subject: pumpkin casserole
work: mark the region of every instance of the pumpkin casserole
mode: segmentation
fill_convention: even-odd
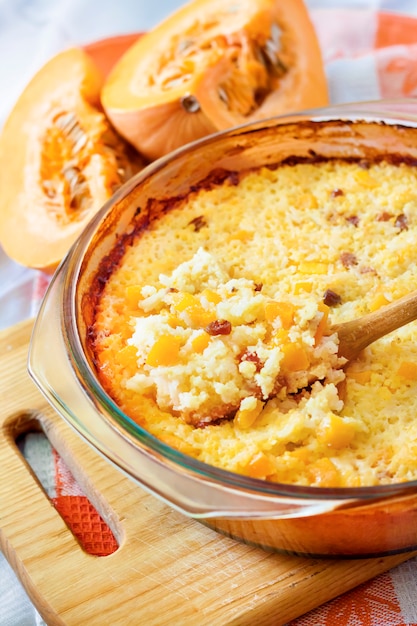
[[[406,481],[417,477],[417,423],[415,418],[417,390],[417,323],[412,323],[374,343],[346,367],[337,355],[338,337],[330,332],[331,325],[370,312],[411,291],[417,277],[415,246],[417,235],[417,169],[408,163],[383,161],[376,163],[332,160],[286,164],[242,173],[228,172],[190,192],[186,198],[172,199],[154,221],[144,221],[105,280],[95,307],[95,317],[89,336],[101,384],[131,418],[165,443],[206,463],[256,478],[301,485],[352,487]]]

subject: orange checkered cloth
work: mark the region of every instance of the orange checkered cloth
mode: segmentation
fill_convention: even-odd
[[[417,1],[383,0],[365,3],[360,0],[347,0],[343,3],[332,0],[312,0],[309,4],[323,50],[332,104],[388,98],[417,97]],[[412,559],[343,595],[291,623],[291,626],[417,626],[417,559]],[[53,480],[49,487],[51,500],[86,550],[96,555],[107,555],[118,548],[111,532],[84,495],[56,452],[51,449],[49,454],[52,461]],[[35,312],[47,284],[47,278],[40,274],[35,280],[33,296],[33,311]]]
[[[312,11],[312,16],[320,41],[325,63],[330,93],[330,99],[333,104],[371,100],[407,97],[417,97],[417,3],[413,1],[405,3],[400,0],[384,3],[398,9],[405,4],[414,6],[415,17],[386,11],[376,12],[372,9],[354,8],[356,4],[363,5],[352,0],[344,4],[353,8],[338,9],[322,8]]]

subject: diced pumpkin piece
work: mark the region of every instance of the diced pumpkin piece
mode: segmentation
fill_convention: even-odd
[[[202,332],[196,336],[192,341],[192,348],[194,352],[198,353],[202,353],[206,349],[210,342],[210,337],[206,332]]]
[[[201,293],[201,297],[206,299],[208,303],[209,302],[213,304],[217,304],[221,302],[222,300],[221,296],[215,291],[214,291],[210,289],[204,289]]]
[[[299,281],[295,283],[294,288],[294,293],[297,295],[303,292],[311,293],[312,289],[313,286],[311,282],[305,281]]]
[[[410,361],[405,361],[400,364],[396,374],[408,380],[417,380],[417,363]]]
[[[295,343],[290,342],[283,345],[282,348],[283,353],[282,368],[288,371],[296,371],[305,370],[309,367],[310,361],[305,349],[301,344]]]
[[[286,302],[270,301],[265,303],[264,311],[265,313],[265,317],[268,322],[273,322],[278,316],[280,320],[282,327],[287,330],[292,326],[294,322],[294,318],[295,308],[293,304]]]
[[[244,242],[248,241],[253,235],[253,233],[254,232],[245,230],[241,229],[243,230],[238,230],[233,232],[229,235],[230,240],[238,240]]]
[[[316,197],[311,193],[303,193],[297,200],[297,205],[302,208],[307,209],[315,209],[318,207],[318,203]]]
[[[205,308],[201,303],[199,298],[195,295],[188,292],[182,292],[184,293],[173,294],[173,306],[174,310],[183,315],[181,316],[192,328],[203,328],[205,327],[216,319],[216,312]],[[214,297],[215,292],[211,292],[211,297]]]
[[[217,318],[216,312],[204,309],[201,305],[188,308],[185,312],[187,315],[188,320],[190,324],[193,328],[204,328],[215,321]]]
[[[172,294],[173,308],[178,312],[182,312],[191,307],[200,305],[198,298],[194,295],[188,292],[180,292]]]
[[[175,365],[179,360],[179,353],[181,345],[181,340],[179,337],[172,335],[161,335],[156,341],[151,348],[146,359],[146,364],[153,367]]]
[[[341,486],[341,476],[340,472],[333,462],[328,457],[324,457],[317,460],[309,466],[308,471],[311,477],[311,482],[317,486],[322,487],[336,487]]]
[[[378,293],[370,302],[368,306],[368,307],[371,312],[375,311],[388,304],[390,302],[389,301],[383,293]]]
[[[328,264],[323,262],[313,261],[304,261],[299,264],[298,269],[300,273],[313,275],[312,274],[322,275],[327,274],[328,270]]]
[[[166,321],[171,328],[175,328],[180,327],[185,328],[186,326],[185,322],[180,318],[176,315],[172,313],[168,313],[166,317]]]
[[[366,187],[367,188],[372,188],[376,187],[378,183],[377,182],[369,173],[369,172],[363,169],[360,169],[354,173],[354,177],[357,182],[362,186]]]
[[[141,291],[143,286],[137,285],[129,285],[125,291],[126,302],[130,309],[136,309],[140,300],[142,299],[142,295]]]
[[[306,464],[309,462],[311,456],[311,452],[307,447],[301,446],[291,451],[291,457],[293,457],[302,462]]]
[[[263,452],[258,452],[251,459],[246,467],[246,474],[253,478],[264,479],[274,474],[276,470],[275,462],[271,457]]]
[[[346,373],[348,378],[354,380],[360,384],[365,384],[370,382],[372,372],[369,370],[360,371],[356,371],[348,370]]]
[[[132,327],[129,322],[130,321],[123,321],[119,326],[117,330],[122,340],[126,340],[132,336]]]
[[[173,294],[173,307],[178,313],[182,314],[182,318],[193,328],[203,328],[212,322],[216,320],[217,316],[215,311],[204,308],[198,297],[193,294],[184,291],[183,293]]]
[[[234,418],[234,424],[241,429],[246,429],[253,425],[258,417],[262,411],[264,404],[262,401],[253,397],[254,398],[246,398],[242,401],[241,406],[237,412]]]
[[[132,345],[127,345],[117,352],[115,358],[116,362],[124,367],[128,368],[130,370],[137,368],[137,348]]]
[[[343,418],[333,413],[331,413],[326,419],[319,430],[318,435],[319,441],[331,448],[338,449],[344,448],[350,445],[354,438],[356,433],[355,425],[350,422],[345,421]]]
[[[344,487],[358,487],[362,486],[362,480],[360,476],[356,474],[351,474],[344,477]]]
[[[183,438],[177,436],[171,432],[165,431],[161,436],[161,440],[169,446],[177,450],[182,453],[187,455],[194,456],[196,452],[194,446]]]
[[[277,345],[281,345],[285,344],[289,341],[288,336],[288,331],[282,328],[280,328],[274,332],[273,336],[274,344]]]
[[[105,348],[105,349],[99,352],[98,354],[98,358],[100,363],[100,367],[106,366],[108,364],[113,362],[114,358],[114,350],[111,348]]]

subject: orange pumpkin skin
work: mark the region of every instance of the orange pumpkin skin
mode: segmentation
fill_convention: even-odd
[[[133,149],[112,129],[101,108],[100,93],[104,78],[90,57],[83,49],[73,48],[58,54],[41,68],[24,90],[7,119],[0,136],[0,242],[8,256],[23,265],[52,272],[93,215],[111,196],[120,185],[144,164]]]
[[[134,43],[114,66],[103,86],[101,97],[106,114],[120,134],[149,159],[155,159],[186,143],[213,132],[248,122],[298,110],[326,105],[328,101],[327,84],[318,40],[303,0],[194,0],[180,9]]]

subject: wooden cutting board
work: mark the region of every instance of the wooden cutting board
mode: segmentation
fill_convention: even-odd
[[[49,406],[26,373],[26,359],[32,323],[26,322],[0,333],[0,546],[45,621],[51,626],[122,626],[133,625],[160,626],[168,623],[174,626],[207,626],[282,625],[414,555],[410,553],[376,559],[344,560],[309,559],[276,554],[239,543],[218,534],[196,521],[188,519],[145,492],[102,458],[73,431]],[[107,557],[95,557],[84,552],[53,506],[14,443],[18,434],[33,429],[36,424],[40,425],[53,445],[65,460],[88,496],[115,533],[120,546],[116,552]]]

